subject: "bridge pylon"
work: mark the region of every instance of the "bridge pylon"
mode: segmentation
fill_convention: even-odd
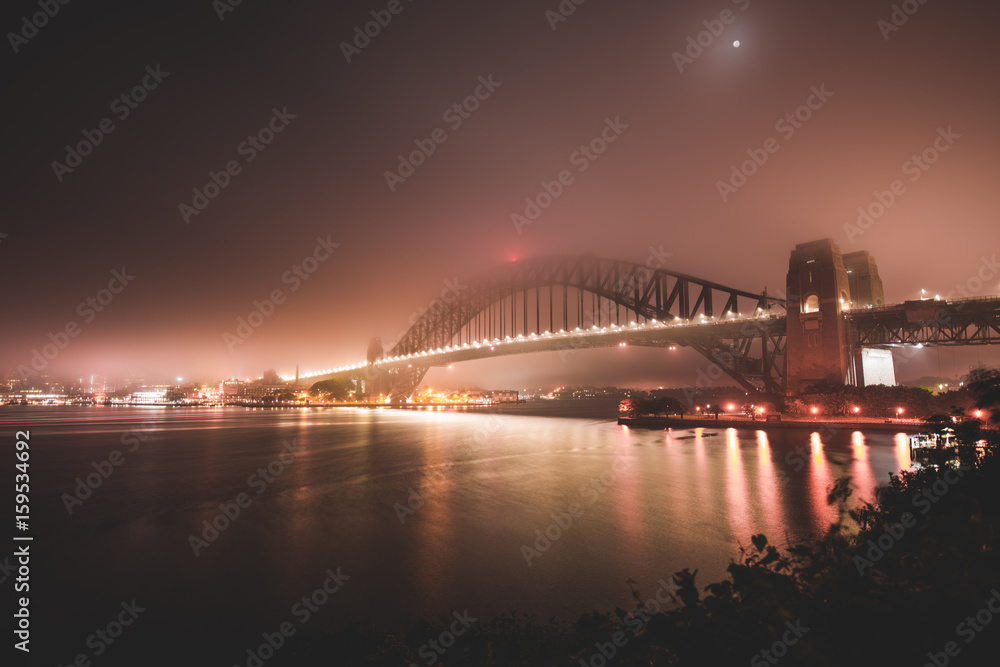
[[[894,384],[893,360],[890,349],[862,348],[857,344],[857,335],[845,313],[855,310],[882,306],[884,302],[883,286],[875,261],[866,250],[843,255],[831,238],[796,245],[791,254],[787,279],[787,322],[786,393],[798,393],[815,384],[859,385],[879,383]]]

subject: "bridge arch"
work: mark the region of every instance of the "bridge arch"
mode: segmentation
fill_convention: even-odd
[[[685,274],[631,262],[587,256],[557,256],[526,259],[503,265],[451,290],[422,314],[385,355],[390,358],[444,347],[549,332],[584,330],[636,322],[707,321],[734,318],[734,325],[720,332],[715,326],[712,333],[685,332],[661,343],[692,347],[747,389],[777,395],[782,389],[784,342],[783,320],[772,322],[765,318],[735,323],[739,315],[768,314],[775,306],[783,310],[785,301],[768,295],[737,289]],[[392,371],[389,394],[393,400],[403,400],[413,394],[429,367],[417,366]]]

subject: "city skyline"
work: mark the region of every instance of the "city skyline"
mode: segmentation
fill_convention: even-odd
[[[282,373],[358,362],[373,335],[390,345],[443,292],[460,289],[487,268],[521,258],[584,252],[659,266],[752,291],[781,292],[793,244],[830,237],[845,251],[869,250],[879,263],[888,300],[1000,293],[1000,270],[995,261],[997,205],[989,178],[1000,141],[995,124],[997,70],[987,29],[994,6],[971,1],[894,16],[893,6],[856,2],[810,9],[741,0],[708,8],[636,2],[620,8],[587,2],[568,15],[537,5],[474,10],[456,3],[432,7],[404,3],[398,15],[367,4],[287,8],[278,27],[270,13],[249,5],[220,10],[205,2],[155,8],[110,3],[91,10],[88,32],[73,29],[85,10],[68,4],[29,37],[11,43],[11,94],[4,98],[12,160],[21,165],[8,182],[14,204],[0,237],[0,275],[9,284],[0,368],[30,367],[32,356],[72,325],[80,329],[52,362],[50,371],[250,376],[272,366]],[[432,371],[428,381],[467,384],[686,383],[703,363],[697,354],[632,349],[582,351],[567,361],[549,353]],[[907,365],[903,376],[956,375],[999,358],[990,349],[928,352]],[[237,327],[277,290],[285,300],[244,340]],[[438,48],[417,62],[405,56],[434,34]],[[18,25],[27,10],[12,8]]]

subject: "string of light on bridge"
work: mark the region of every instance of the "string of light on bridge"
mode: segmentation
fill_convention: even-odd
[[[549,331],[539,334],[532,332],[527,335],[519,334],[515,337],[507,336],[503,339],[495,338],[453,346],[449,345],[423,351],[383,358],[374,362],[375,366],[398,363],[408,360],[421,359],[466,350],[474,350],[489,347],[491,352],[496,346],[557,338],[585,337],[611,333],[692,326],[709,326],[715,324],[723,324],[739,320],[754,320],[774,317],[771,313],[758,308],[753,316],[744,316],[741,312],[734,315],[731,311],[726,313],[721,320],[714,316],[706,317],[703,313],[695,320],[676,317],[673,322],[666,323],[653,319],[645,323],[631,322],[627,327],[614,324],[603,327],[594,326],[590,329],[577,328],[571,331],[560,330],[554,333]],[[304,373],[301,377],[309,378],[363,369],[369,367],[366,362]],[[286,380],[295,380],[294,376],[281,376]]]

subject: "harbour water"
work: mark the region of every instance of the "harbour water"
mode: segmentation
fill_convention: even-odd
[[[3,407],[0,416],[11,452],[17,430],[31,430],[32,619],[57,664],[70,664],[77,653],[95,654],[87,639],[132,600],[145,610],[122,642],[163,635],[165,627],[183,637],[211,628],[213,640],[234,642],[229,664],[244,664],[243,635],[257,637],[286,621],[303,621],[293,606],[339,572],[341,587],[304,622],[316,632],[364,619],[395,633],[419,620],[443,618],[458,609],[481,619],[512,611],[573,620],[582,612],[630,605],[628,579],[650,594],[677,569],[696,569],[702,586],[722,577],[729,563],[758,531],[781,543],[824,529],[837,515],[825,502],[827,489],[839,478],[852,476],[858,498],[871,499],[875,486],[909,463],[905,436],[842,430],[761,432],[752,430],[632,430],[616,425],[611,403],[522,404],[499,410],[275,409]]]

